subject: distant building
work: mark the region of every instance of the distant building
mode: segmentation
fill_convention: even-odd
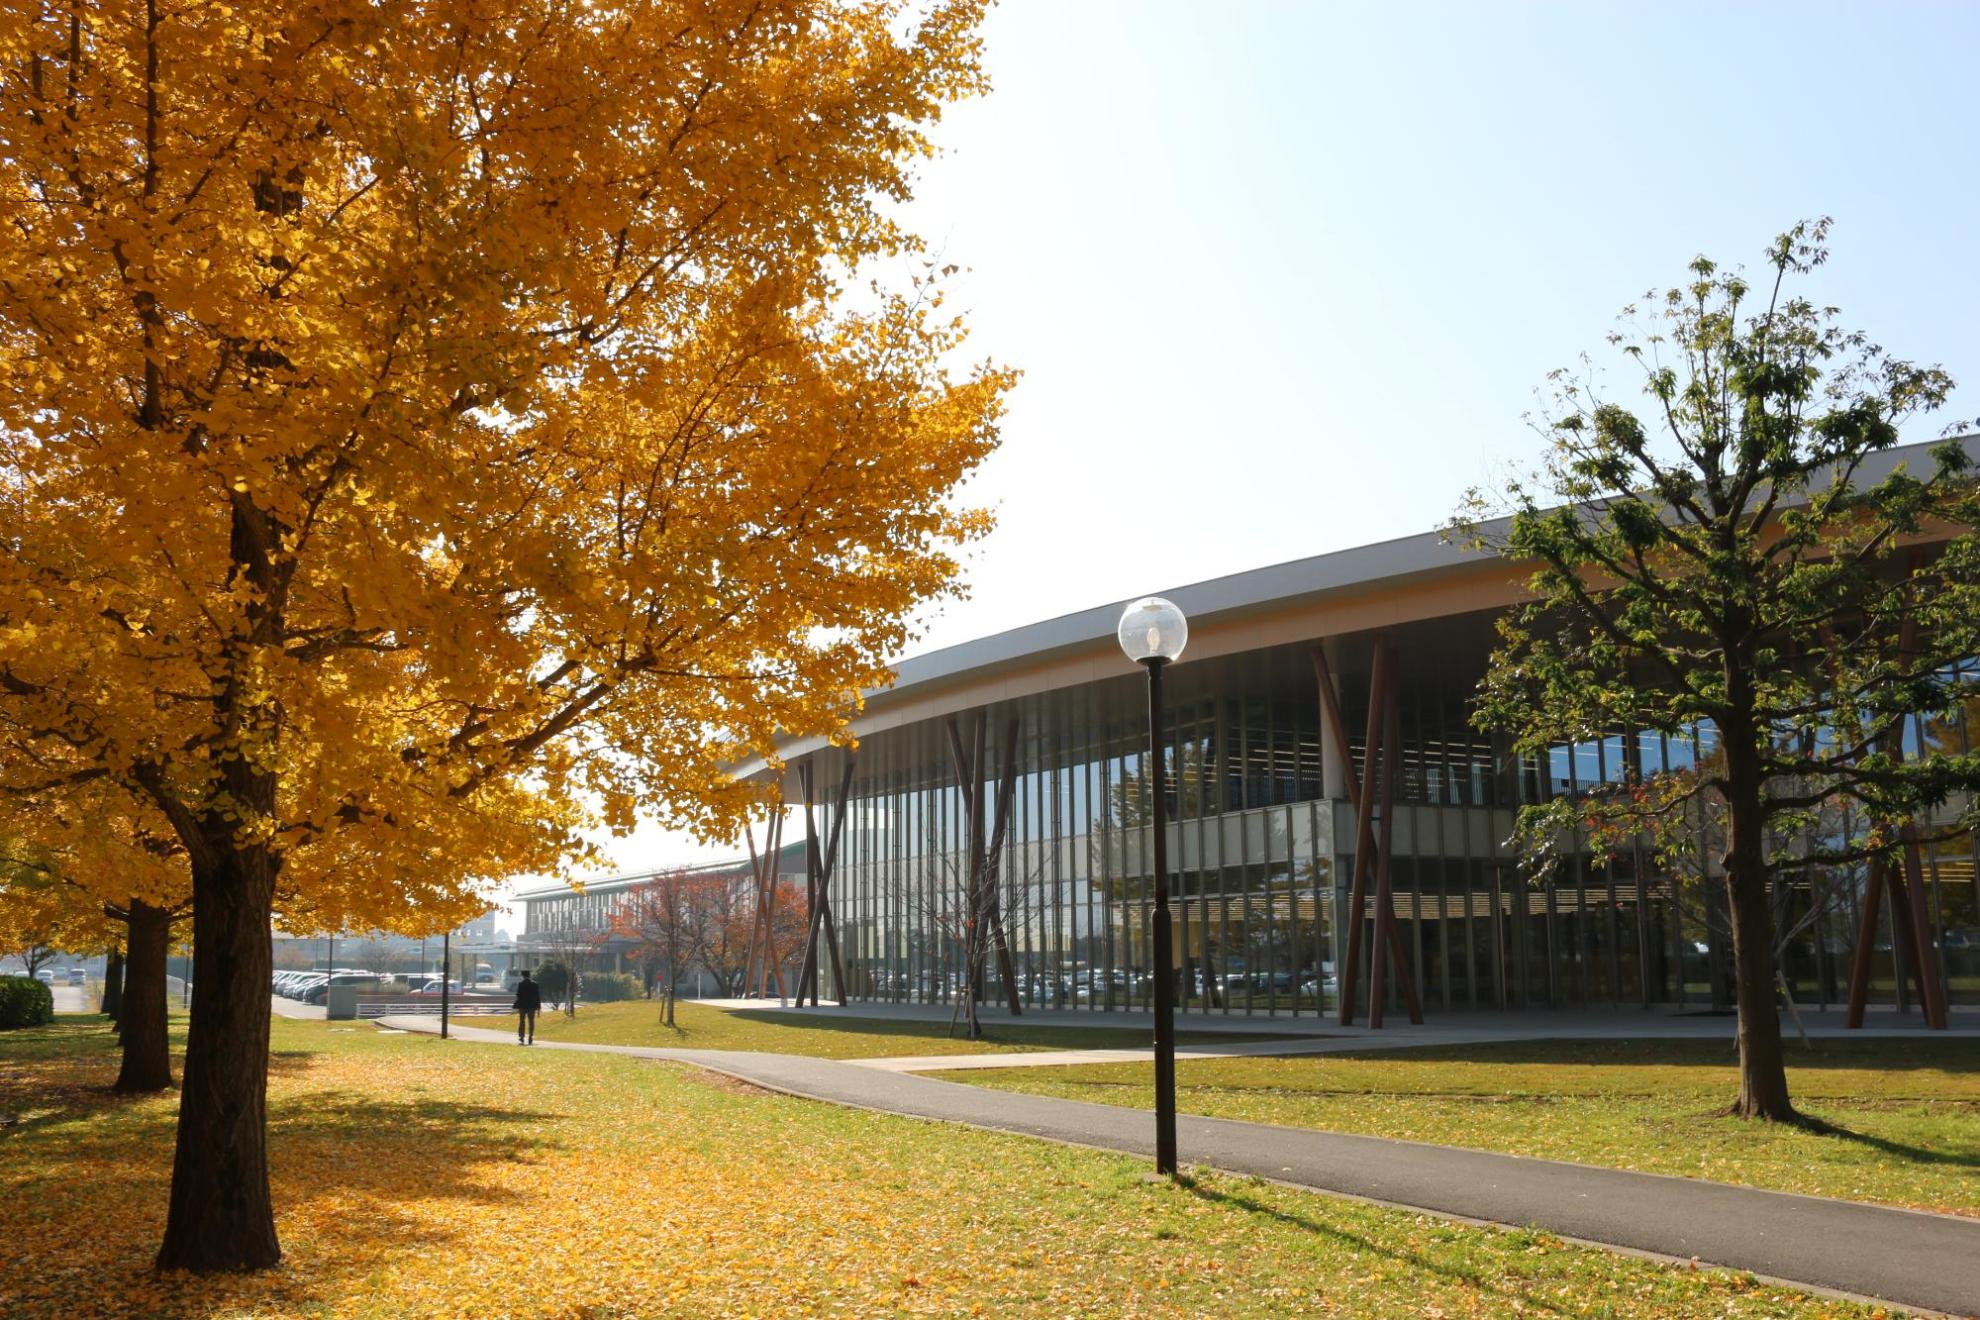
[[[492,908],[443,936],[438,933],[422,938],[382,932],[342,932],[326,936],[293,936],[279,932],[272,936],[275,968],[355,968],[372,971],[438,970],[444,946],[452,953],[457,973],[464,969],[471,980],[477,966],[462,963],[468,957],[499,976],[514,963],[514,940],[498,928],[499,910]]]
[[[575,962],[583,969],[637,973],[634,942],[613,931],[613,916],[626,911],[638,890],[666,871],[645,870],[580,881],[581,890],[566,883],[517,894],[514,899],[524,910],[524,929],[515,942],[517,965],[532,967],[550,957]],[[728,876],[743,884],[749,879],[749,862],[742,858],[671,869],[698,876]],[[801,840],[785,846],[780,852],[777,868],[780,880],[803,882],[803,844]]]

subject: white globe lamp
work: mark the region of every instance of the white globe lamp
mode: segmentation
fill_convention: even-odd
[[[1117,630],[1118,641],[1128,658],[1138,663],[1169,662],[1178,659],[1188,640],[1187,620],[1180,609],[1164,598],[1150,596],[1131,603],[1123,612]]]

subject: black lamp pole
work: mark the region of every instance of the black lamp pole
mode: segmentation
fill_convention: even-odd
[[[441,981],[442,985],[441,1004],[441,1035],[444,1040],[449,1036],[449,984],[450,930],[443,935],[443,955]]]
[[[1164,754],[1162,675],[1167,658],[1154,655],[1142,661],[1148,672],[1148,686],[1152,800],[1154,909],[1153,916],[1155,1112],[1157,1172],[1173,1177],[1177,1172],[1173,947],[1172,922],[1166,875],[1166,770]]]

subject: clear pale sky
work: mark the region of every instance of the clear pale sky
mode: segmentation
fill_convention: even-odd
[[[992,94],[953,110],[937,131],[947,154],[926,166],[911,217],[945,259],[969,268],[954,297],[976,328],[971,350],[1023,368],[997,453],[968,495],[999,510],[999,530],[969,553],[970,598],[931,620],[921,650],[1243,569],[1429,529],[1450,515],[1463,491],[1538,453],[1522,418],[1546,372],[1598,347],[1623,302],[1674,282],[1697,252],[1758,269],[1766,241],[1799,218],[1833,215],[1832,259],[1809,289],[1899,355],[1941,363],[1968,384],[1917,440],[1980,411],[1980,114],[1972,91],[1980,62],[1980,3],[1776,4],[1411,4],[1006,0],[985,29]],[[685,841],[647,832],[611,846],[628,869],[710,857]]]

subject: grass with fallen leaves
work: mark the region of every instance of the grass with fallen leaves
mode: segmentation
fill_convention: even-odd
[[[1178,1105],[1189,1113],[1431,1142],[1933,1210],[1980,1215],[1980,1041],[1943,1039],[1817,1039],[1812,1050],[1790,1045],[1789,1089],[1801,1111],[1832,1126],[1828,1134],[1731,1118],[1722,1113],[1736,1090],[1735,1061],[1727,1044],[1701,1041],[1535,1041],[1290,1057],[1178,1061]],[[957,1072],[950,1079],[1011,1090],[1122,1105],[1150,1104],[1151,1068],[1145,1064]]]
[[[1502,1233],[1217,1175],[1183,1188],[1143,1181],[1143,1162],[1010,1136],[850,1110],[762,1093],[674,1065],[587,1054],[525,1051],[320,1022],[276,1020],[269,1113],[272,1177],[285,1259],[280,1269],[251,1277],[156,1276],[149,1267],[161,1230],[171,1161],[174,1096],[128,1101],[110,1095],[115,1045],[96,1019],[68,1019],[0,1042],[0,1229],[11,1267],[0,1274],[0,1314],[20,1318],[125,1315],[228,1317],[559,1316],[902,1314],[1342,1316],[1869,1316],[1871,1311],[1720,1272],[1663,1265],[1526,1233]]]
[[[849,1018],[797,1010],[747,1009],[730,1011],[690,1001],[677,1001],[675,1027],[664,1026],[660,1001],[639,1000],[595,1005],[581,1004],[574,1019],[548,1008],[539,1015],[537,1034],[542,1039],[600,1044],[775,1052],[836,1059],[1035,1051],[1068,1049],[1149,1048],[1152,1036],[1148,1028],[1064,1026],[997,1021],[985,1024],[986,1037],[973,1041],[946,1021]],[[516,1022],[513,1017],[463,1018],[464,1025],[494,1029]],[[1239,1038],[1232,1033],[1198,1032],[1179,1035],[1185,1043]]]

